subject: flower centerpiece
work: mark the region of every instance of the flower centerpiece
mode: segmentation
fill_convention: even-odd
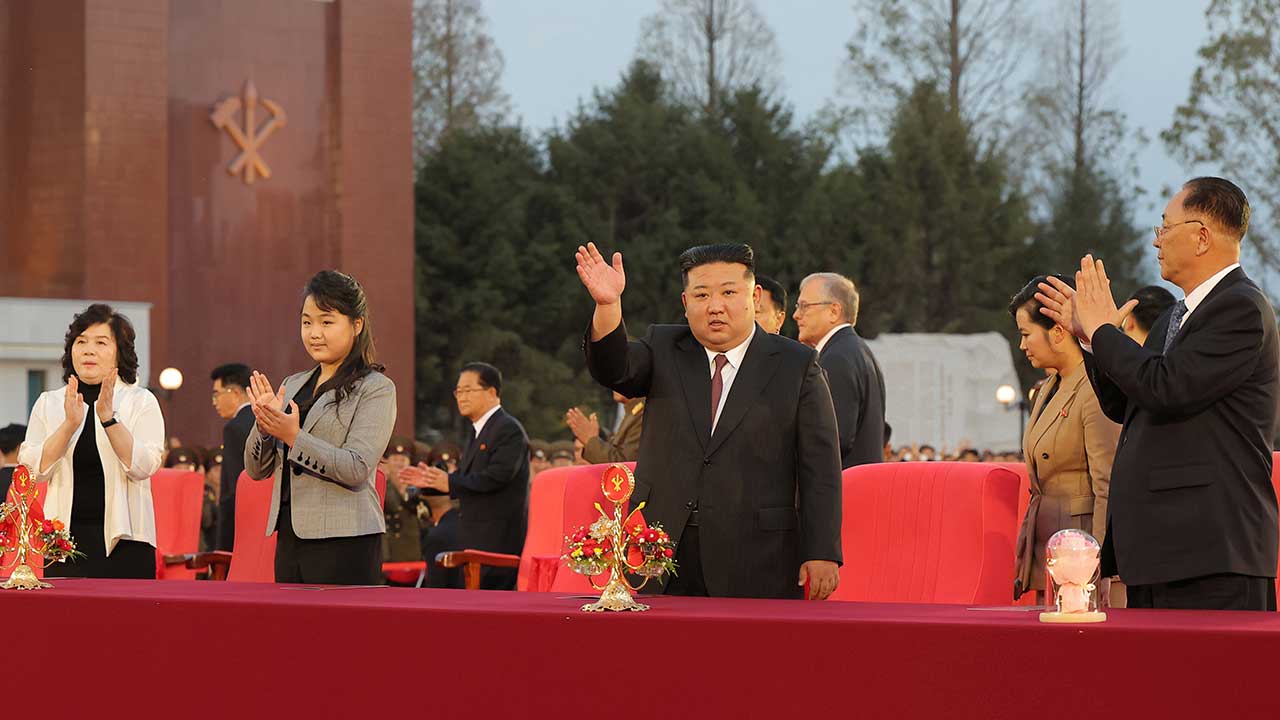
[[[45,518],[40,505],[35,503],[36,486],[27,467],[20,464],[15,470],[9,494],[10,500],[0,504],[0,553],[16,553],[13,559],[1,569],[13,569],[6,583],[0,584],[0,589],[36,589],[53,587],[48,583],[41,582],[36,576],[33,567],[28,560],[29,554],[40,558],[43,567],[51,563],[81,557],[69,532],[61,520]]]
[[[674,543],[660,525],[648,525],[641,512],[645,504],[641,503],[624,518],[623,509],[634,489],[634,476],[625,465],[615,464],[607,469],[602,478],[602,488],[606,498],[615,505],[612,517],[596,502],[595,507],[601,517],[589,526],[577,528],[565,538],[565,552],[561,559],[575,572],[588,576],[593,587],[603,592],[599,601],[582,606],[582,610],[590,612],[609,610],[646,611],[649,606],[636,602],[631,594],[643,588],[648,581],[668,573],[675,574]],[[645,578],[639,585],[632,585],[625,576],[628,571]],[[604,586],[597,585],[594,578],[608,572],[610,577]]]

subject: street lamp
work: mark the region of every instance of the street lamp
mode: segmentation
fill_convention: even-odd
[[[1018,410],[1019,422],[1018,447],[1020,449],[1025,430],[1026,412],[1030,409],[1026,399],[1019,399],[1017,391],[1012,385],[1004,384],[996,389],[995,396],[996,400],[1005,407],[1006,411],[1011,410],[1016,406]]]
[[[180,369],[169,367],[162,370],[159,375],[159,381],[161,388],[169,392],[179,389],[183,383],[183,376]]]

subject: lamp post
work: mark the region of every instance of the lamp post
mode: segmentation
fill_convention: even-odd
[[[1005,407],[1006,411],[1011,410],[1016,406],[1018,410],[1019,424],[1018,443],[1017,447],[1021,450],[1022,439],[1025,432],[1026,411],[1030,409],[1027,401],[1018,397],[1017,391],[1012,385],[1004,384],[996,388],[995,399]]]

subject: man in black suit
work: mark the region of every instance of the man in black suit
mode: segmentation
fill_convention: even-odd
[[[212,402],[220,417],[226,420],[222,433],[223,462],[220,475],[217,515],[217,527],[216,550],[233,551],[235,531],[235,494],[237,481],[244,468],[244,450],[246,441],[255,421],[246,391],[250,381],[250,367],[240,363],[231,363],[219,366],[212,371]]]
[[[402,471],[402,478],[408,484],[448,493],[460,502],[458,521],[458,538],[461,548],[519,555],[522,551],[527,525],[529,462],[528,438],[521,424],[500,407],[502,376],[497,367],[484,363],[468,363],[462,370],[454,393],[460,413],[470,421],[471,427],[457,471],[452,473],[422,464]],[[515,588],[516,569],[487,567],[482,570],[481,585],[483,589],[509,590]]]
[[[577,273],[597,304],[585,346],[588,368],[597,381],[628,397],[645,397],[647,416],[638,459],[633,505],[644,501],[647,520],[661,522],[677,543],[678,575],[665,585],[669,594],[739,597],[798,598],[806,581],[811,599],[825,599],[836,588],[841,554],[841,490],[837,426],[828,386],[814,351],[787,338],[762,331],[755,322],[757,296],[752,249],[745,245],[715,245],[690,248],[679,257],[685,292],[681,293],[688,325],[654,325],[641,341],[628,342],[620,302],[626,281],[620,252],[608,264],[593,244],[577,250]]]
[[[1275,314],[1266,296],[1239,268],[1240,247],[1251,211],[1242,190],[1221,178],[1197,178],[1188,182],[1166,207],[1162,225],[1154,229],[1162,277],[1180,287],[1187,296],[1154,322],[1150,335],[1141,347],[1117,328],[1136,304],[1132,299],[1117,311],[1102,262],[1084,257],[1074,293],[1062,281],[1040,287],[1044,311],[1087,343],[1086,366],[1105,415],[1124,425],[1112,471],[1107,535],[1102,553],[1102,575],[1118,574],[1128,587],[1128,606],[1146,608],[1274,610],[1278,544],[1277,503],[1271,480],[1272,455],[1280,393],[1280,353]]]
[[[826,372],[839,426],[840,448],[843,468],[883,461],[885,416],[885,386],[882,373],[869,347],[855,330],[860,298],[853,282],[837,273],[816,273],[804,278],[793,317],[799,329],[799,341],[818,350],[820,364]]]

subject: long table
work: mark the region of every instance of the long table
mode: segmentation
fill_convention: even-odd
[[[238,583],[65,579],[55,589],[36,592],[0,591],[5,717],[326,718],[827,718],[1280,717],[1280,614],[1114,610],[1105,625],[1042,625],[1033,611],[921,605],[651,597],[648,613],[590,614],[578,612],[583,599],[555,594],[377,588],[316,588]]]

